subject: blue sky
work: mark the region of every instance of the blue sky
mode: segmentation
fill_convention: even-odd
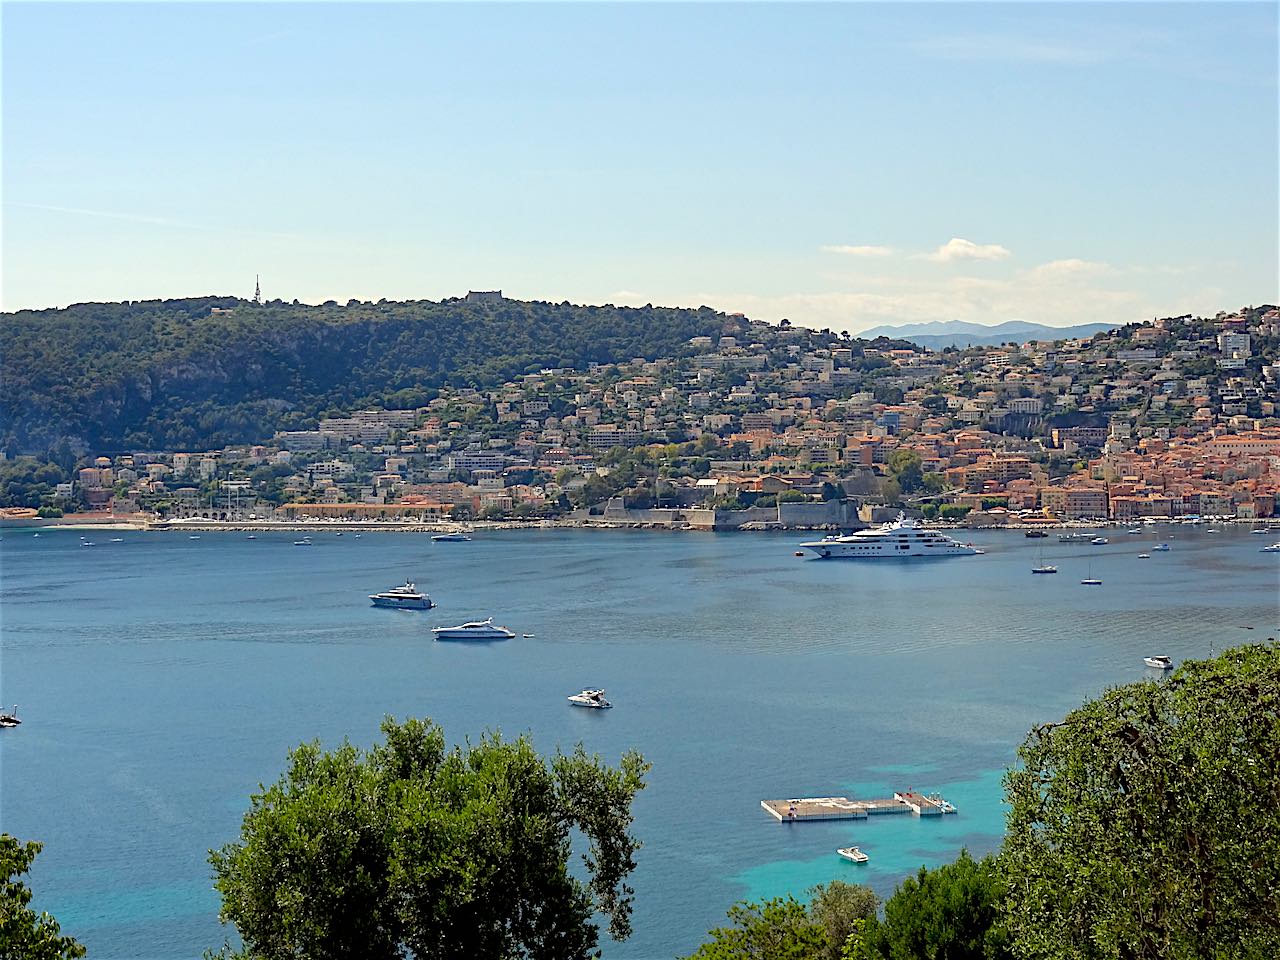
[[[523,299],[714,306],[760,318],[855,330],[886,322],[1032,320],[1056,325],[1220,310],[1277,299],[1277,9],[1275,4],[300,4],[5,4],[3,11],[3,299],[5,309],[212,293],[250,295],[259,272],[265,296],[291,300],[436,298],[495,287]]]

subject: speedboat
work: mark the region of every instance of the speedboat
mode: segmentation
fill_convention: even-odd
[[[866,863],[870,858],[856,846],[851,846],[844,848],[838,848],[836,852],[840,856],[845,859],[855,863]]]
[[[292,545],[299,546],[309,546],[313,545],[310,536],[305,536],[300,540],[294,541]]]
[[[458,531],[448,533],[432,535],[431,540],[435,542],[468,542],[472,539],[465,532]]]
[[[11,728],[20,725],[22,721],[17,716],[17,707],[15,704],[12,711],[7,713],[0,712],[0,728]]]
[[[1149,559],[1151,555],[1147,553],[1141,553],[1137,555],[1139,559]]]
[[[402,609],[418,609],[423,610],[430,609],[435,605],[428,595],[418,591],[414,583],[408,581],[403,585],[368,596],[374,606]]]
[[[604,709],[611,708],[612,704],[605,698],[603,689],[584,689],[581,693],[567,697],[568,701],[575,706],[596,709]]]
[[[1094,545],[1105,545],[1109,543],[1109,538],[1099,536],[1094,538],[1090,540],[1090,543]]]
[[[188,540],[197,540],[201,539],[199,535],[190,535]]]
[[[1153,551],[1162,552],[1168,552],[1170,549],[1170,545],[1167,543],[1156,543],[1152,548]]]
[[[115,543],[119,543],[124,542],[123,538],[111,538],[108,542]]]
[[[1173,668],[1173,664],[1170,657],[1161,655],[1149,656],[1143,658],[1145,665],[1162,670],[1168,670]]]
[[[1031,572],[1034,574],[1055,574],[1059,571],[1056,566],[1047,564],[1032,568]]]
[[[1280,553],[1280,542],[1278,542],[1261,548],[1260,552],[1269,553]]]
[[[252,534],[251,534],[246,537],[246,540],[256,540],[256,536]]]
[[[481,621],[468,622],[457,626],[447,627],[435,627],[432,631],[436,640],[492,640],[511,639],[516,635],[507,628],[495,625],[491,617]]]
[[[900,513],[896,520],[874,529],[861,530],[845,536],[832,536],[819,540],[798,544],[802,548],[812,551],[822,558],[875,559],[896,558],[937,557],[978,554],[982,552],[971,545],[961,543],[939,532],[922,527],[918,522]]]
[[[1139,535],[1143,532],[1141,528],[1132,528],[1127,530],[1128,535]]]
[[[1256,528],[1251,530],[1250,533],[1254,535],[1266,535],[1272,531],[1268,528],[1265,527],[1261,528]]]

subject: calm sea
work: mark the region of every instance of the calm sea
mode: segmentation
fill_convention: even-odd
[[[206,851],[234,838],[250,792],[280,775],[287,749],[304,740],[373,742],[383,715],[432,717],[456,740],[496,727],[508,735],[528,731],[543,751],[580,742],[611,760],[635,746],[653,763],[651,783],[635,803],[639,853],[634,937],[625,944],[604,943],[606,958],[667,958],[692,949],[735,899],[795,893],[836,877],[871,883],[883,896],[912,869],[998,845],[1002,822],[1000,776],[1031,724],[1053,719],[1108,686],[1148,677],[1141,656],[1204,657],[1213,649],[1276,634],[1279,557],[1258,552],[1273,537],[1162,527],[1137,537],[1114,531],[1108,546],[1070,545],[993,532],[972,534],[986,555],[928,562],[813,561],[792,556],[799,536],[528,531],[480,534],[472,543],[433,543],[421,535],[319,533],[312,548],[294,547],[292,534],[90,533],[94,547],[80,547],[80,533],[5,531],[0,546],[0,703],[18,703],[23,726],[0,732],[0,828],[46,844],[33,876],[37,907],[49,910],[100,959],[193,958],[230,935],[217,922]],[[938,822],[905,816],[850,823],[777,824],[758,807],[763,798],[841,794],[875,796],[903,787],[942,791],[961,811]],[[488,645],[432,643],[427,627],[490,615],[533,638]],[[429,590],[441,606],[426,614],[372,609],[365,596],[408,578]],[[605,686],[616,709],[589,712],[568,706],[564,697],[587,685]],[[844,863],[833,850],[853,841],[872,858],[864,867]],[[1041,552],[1058,576],[1029,575]],[[1138,559],[1159,538],[1173,550]]]

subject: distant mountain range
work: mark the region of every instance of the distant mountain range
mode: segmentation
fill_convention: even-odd
[[[906,340],[931,349],[940,349],[947,346],[964,347],[977,345],[988,346],[1014,341],[1073,339],[1091,337],[1097,333],[1116,328],[1119,324],[1094,323],[1065,327],[1052,327],[1030,322],[1014,320],[994,325],[986,325],[961,321],[937,321],[924,323],[880,326],[861,332],[858,336],[869,339],[882,336]]]

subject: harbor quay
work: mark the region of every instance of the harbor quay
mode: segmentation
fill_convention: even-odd
[[[827,797],[762,800],[761,807],[780,822],[862,819],[878,815],[911,813],[920,816],[938,816],[957,813],[956,808],[938,795],[927,796],[913,791],[894,792],[892,798],[870,799],[853,799],[846,797]]]

